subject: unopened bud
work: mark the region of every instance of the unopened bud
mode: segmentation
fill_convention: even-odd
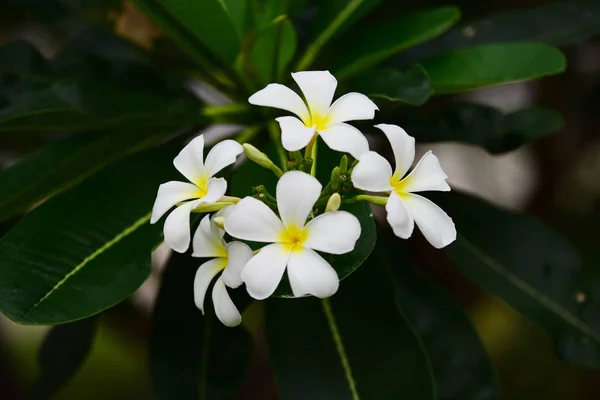
[[[328,200],[325,210],[325,213],[339,210],[341,203],[341,197],[339,193],[333,193]]]
[[[331,176],[331,187],[333,191],[337,191],[339,189],[340,173],[340,169],[339,167],[335,167],[332,171]]]
[[[212,222],[219,228],[224,230],[224,224],[225,218],[221,216],[217,217],[213,217],[212,219]]]
[[[273,161],[264,153],[259,150],[255,147],[250,144],[246,143],[242,146],[247,157],[254,162],[262,167],[270,170],[274,172],[277,177],[283,176],[283,171],[273,163]]]
[[[340,166],[340,170],[341,174],[346,174],[348,170],[348,158],[346,155],[342,155],[344,156],[341,159]]]

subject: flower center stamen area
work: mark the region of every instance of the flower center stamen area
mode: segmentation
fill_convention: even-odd
[[[283,231],[280,236],[280,242],[284,244],[288,250],[292,250],[297,249],[303,245],[307,238],[308,234],[305,230],[295,225],[292,225],[285,227]]]
[[[311,117],[309,121],[304,124],[308,127],[312,127],[314,126],[316,130],[326,130],[329,123],[327,114],[323,115],[321,115],[317,113],[311,113]]]
[[[390,183],[395,192],[400,196],[401,196],[406,193],[405,187],[407,186],[408,181],[408,177],[404,179],[400,180],[395,180],[398,178],[393,177],[390,179]]]
[[[201,198],[205,196],[207,194],[208,190],[207,186],[208,178],[206,177],[202,177],[195,180],[194,183],[197,187],[197,189],[195,193],[196,198]]]

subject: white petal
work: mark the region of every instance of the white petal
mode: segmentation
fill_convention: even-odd
[[[194,235],[192,245],[193,251],[192,256],[197,257],[227,257],[227,253],[223,239],[223,235],[218,231],[222,231],[210,220],[210,215],[205,215],[201,221]]]
[[[336,100],[329,109],[327,121],[331,124],[348,121],[357,120],[366,120],[374,118],[375,112],[379,107],[365,95],[353,92],[354,93],[347,93]]]
[[[221,258],[216,258],[203,263],[197,270],[194,281],[194,301],[197,307],[204,313],[204,301],[207,290],[212,280],[218,272],[222,270],[226,264],[226,260]]]
[[[269,84],[263,89],[255,93],[249,98],[249,102],[255,105],[271,107],[289,111],[295,114],[304,121],[310,121],[310,114],[302,98],[295,92],[286,86],[279,84]]]
[[[291,171],[285,173],[278,181],[276,189],[276,195],[279,214],[285,226],[296,226],[298,229],[303,227],[309,214],[318,198],[321,192],[322,186],[316,178],[306,173],[298,171]]]
[[[386,204],[387,220],[393,230],[395,235],[401,238],[406,239],[410,237],[414,229],[414,219],[402,201],[402,199],[394,192],[392,192]]]
[[[356,128],[346,123],[339,123],[337,124],[331,125],[325,130],[319,130],[319,133],[322,138],[329,147],[334,150],[351,154],[354,158],[358,158],[369,151],[369,147],[368,142],[364,135]]]
[[[223,281],[221,277],[215,282],[212,293],[212,298],[217,318],[227,327],[235,327],[241,323],[242,317],[230,297]]]
[[[308,223],[305,228],[308,234],[306,240],[303,244],[305,247],[331,254],[342,254],[347,253],[353,250],[356,242],[359,238],[361,233],[361,227],[357,218],[351,213],[344,211],[337,211],[320,215]]]
[[[256,299],[261,300],[266,298],[273,294],[282,278],[290,253],[288,246],[276,243],[264,247],[248,261],[242,271],[241,277],[246,286],[248,292],[250,296]]]
[[[203,158],[204,144],[204,139],[202,134],[192,140],[189,144],[185,146],[175,158],[173,163],[176,169],[191,182],[197,184],[204,180],[205,175]]]
[[[395,159],[395,166],[394,177],[398,180],[404,176],[414,161],[415,153],[415,139],[407,134],[405,130],[396,125],[384,124],[379,124],[374,126],[381,130],[387,137],[391,145]]]
[[[303,247],[301,250],[294,250],[290,255],[288,263],[288,275],[292,291],[294,296],[299,297],[309,294],[321,298],[331,297],[338,290],[339,284],[339,279],[337,273],[330,264],[314,251]]]
[[[275,119],[279,123],[281,131],[281,138],[283,147],[289,151],[295,151],[304,148],[311,140],[315,133],[315,127],[306,127],[304,123],[297,118],[293,117],[280,117]]]
[[[180,253],[184,253],[188,249],[190,240],[190,212],[201,203],[201,200],[195,200],[183,204],[171,212],[165,221],[163,230],[165,243],[172,249]]]
[[[215,145],[209,152],[206,158],[205,167],[205,174],[210,177],[214,176],[224,168],[236,162],[236,157],[243,152],[243,146],[234,140],[224,140]]]
[[[446,181],[447,176],[442,169],[436,156],[429,150],[421,159],[411,173],[403,180],[402,191],[408,192],[431,191],[449,191],[451,190]]]
[[[236,288],[242,284],[241,273],[244,267],[253,255],[252,249],[247,244],[236,241],[227,244],[228,261],[227,265],[222,275],[223,282],[229,287]]]
[[[153,224],[157,222],[169,209],[178,203],[187,200],[198,197],[199,188],[193,184],[175,181],[171,181],[160,185],[157,194],[152,211],[152,215],[150,223]]]
[[[266,205],[257,199],[250,197],[246,197],[234,206],[225,220],[224,225],[226,232],[239,239],[260,242],[276,242],[283,230],[283,225],[281,221],[273,211]]]
[[[332,102],[337,85],[337,81],[333,75],[328,71],[302,71],[304,72],[291,73],[292,77],[296,82],[300,88],[306,100],[309,109],[312,115],[325,116]]]
[[[222,197],[223,197],[227,189],[227,181],[223,178],[210,178],[207,183],[207,193],[203,197],[199,199],[200,203],[209,204],[215,203]]]
[[[390,182],[392,175],[392,170],[391,166],[387,160],[376,152],[370,151],[369,152],[361,156],[358,163],[352,171],[351,179],[353,184],[356,188],[368,191],[379,192],[389,191],[392,190]]]
[[[456,238],[456,231],[455,226],[451,218],[438,206],[429,200],[419,195],[409,194],[403,200],[407,208],[412,215],[417,225],[430,244],[439,249],[444,247],[453,242]]]

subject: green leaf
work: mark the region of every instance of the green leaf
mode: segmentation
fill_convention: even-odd
[[[183,0],[135,0],[136,4],[164,29],[166,33],[181,44],[184,50],[203,53],[203,49],[198,49],[198,43],[203,45],[227,64],[232,65],[241,47],[241,42],[235,26],[222,1],[218,0],[201,0],[197,1]]]
[[[386,263],[396,291],[397,306],[410,322],[415,332],[419,337],[429,357],[434,372],[437,391],[437,399],[443,400],[466,399],[499,400],[497,380],[490,358],[475,328],[467,315],[453,299],[439,285],[434,282],[423,272],[413,265],[397,238],[389,232],[380,236],[380,245],[376,251],[390,256],[382,257],[382,262]]]
[[[600,368],[600,321],[597,316],[600,309],[600,291],[597,287],[584,292],[587,285],[582,277],[578,255],[564,239],[537,219],[531,217],[497,209],[478,200],[453,193],[435,199],[453,219],[456,224],[458,235],[457,241],[446,248],[446,252],[455,265],[471,280],[490,293],[500,298],[525,316],[547,330],[556,341],[559,354],[569,362],[591,368]],[[586,298],[585,302],[577,301],[582,293]]]
[[[577,43],[600,32],[600,3],[596,0],[581,0],[577,1],[554,1],[534,7],[500,11],[475,20],[466,22],[448,32],[439,38],[410,50],[400,55],[394,60],[397,65],[403,65],[450,50],[481,44],[515,41],[523,41],[540,42],[558,46],[563,46]]]
[[[397,309],[392,285],[383,266],[372,256],[365,266],[341,284],[338,293],[329,299],[321,300],[312,297],[292,300],[271,298],[266,301],[266,329],[269,348],[277,382],[279,395],[282,400],[307,399],[391,399],[404,398],[414,400],[425,399],[432,400],[436,398],[434,379],[429,361],[422,344],[404,316]]]
[[[17,41],[0,47],[0,98],[12,99],[24,91],[37,89],[45,86],[49,84],[50,80],[46,73],[46,62],[42,56],[32,44],[21,41]]]
[[[408,110],[399,110],[392,108],[384,111],[388,119],[381,117],[386,121],[398,124],[403,127],[420,142],[438,142],[453,141],[467,143],[485,148],[489,152],[495,154],[513,150],[528,142],[536,140],[561,130],[564,125],[564,120],[558,112],[541,107],[534,107],[507,114],[486,105],[466,103],[455,103],[450,106],[438,109],[432,112],[412,109]]]
[[[355,90],[366,94],[371,97],[382,98],[391,101],[399,101],[416,106],[423,105],[429,99],[433,92],[427,73],[420,64],[414,64],[406,68],[402,69],[387,68],[389,67],[372,69],[356,77],[351,86]]]
[[[215,317],[209,291],[205,300],[206,317],[195,307],[193,282],[197,268],[206,260],[180,254],[174,253],[166,269],[154,313],[149,352],[151,373],[157,399],[221,399],[232,398],[249,364],[252,343],[249,335],[242,327],[230,328],[226,327]],[[243,301],[233,297],[234,302],[240,311],[249,303],[247,296]],[[230,294],[245,294],[242,289]]]
[[[457,22],[460,17],[460,10],[455,7],[441,7],[425,10],[420,10],[401,17],[380,22],[366,30],[362,29],[353,36],[346,39],[345,45],[332,69],[334,74],[341,80],[346,79],[377,64],[396,53],[440,35]]]
[[[280,80],[286,68],[295,55],[297,40],[295,31],[289,20],[285,19],[281,19],[276,21],[264,30],[260,32],[252,48],[251,55],[251,61],[257,70],[261,83],[267,83]]]
[[[95,317],[53,327],[46,336],[41,346],[39,354],[39,366],[40,372],[32,387],[29,398],[34,399],[49,399],[59,391],[63,386],[69,382],[83,364],[89,354],[96,331],[97,325]]]
[[[137,130],[118,130],[110,132],[93,132],[74,136],[46,147],[29,155],[7,169],[0,171],[0,187],[4,188],[0,195],[0,221],[23,211],[35,203],[42,200],[48,196],[72,186],[96,171],[120,158],[150,145],[164,135],[165,131],[139,129]]]
[[[252,0],[223,0],[222,2],[232,22],[236,28],[237,36],[243,38],[248,30],[253,26]]]
[[[135,291],[150,274],[150,251],[161,241],[161,225],[149,225],[152,206],[158,185],[169,180],[174,175],[172,162],[175,150],[160,148],[118,163],[96,174],[77,186],[48,200],[28,214],[0,240],[0,311],[13,320],[23,324],[59,324],[85,318],[121,302]]]
[[[450,93],[470,90],[482,87],[526,80],[530,80],[560,73],[564,71],[566,66],[566,59],[558,49],[547,45],[536,43],[506,43],[502,44],[481,45],[453,51],[425,60],[422,63],[429,75],[435,92],[440,93]]]

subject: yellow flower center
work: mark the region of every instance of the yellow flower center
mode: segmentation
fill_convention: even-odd
[[[311,112],[311,116],[309,121],[305,121],[305,125],[308,127],[312,127],[314,126],[316,130],[326,130],[329,124],[329,119],[327,114],[323,115],[316,113]]]
[[[208,177],[204,176],[197,179],[195,179],[193,183],[197,186],[197,190],[194,194],[196,198],[201,198],[205,196],[208,192],[207,184],[208,180]]]
[[[295,225],[290,225],[285,227],[279,238],[279,242],[285,245],[287,250],[293,251],[294,250],[299,250],[308,237],[308,232],[302,228]]]
[[[408,177],[404,179],[400,180],[395,176],[392,176],[392,178],[390,178],[390,184],[396,193],[401,197],[405,195],[407,193],[405,189],[409,181]]]

